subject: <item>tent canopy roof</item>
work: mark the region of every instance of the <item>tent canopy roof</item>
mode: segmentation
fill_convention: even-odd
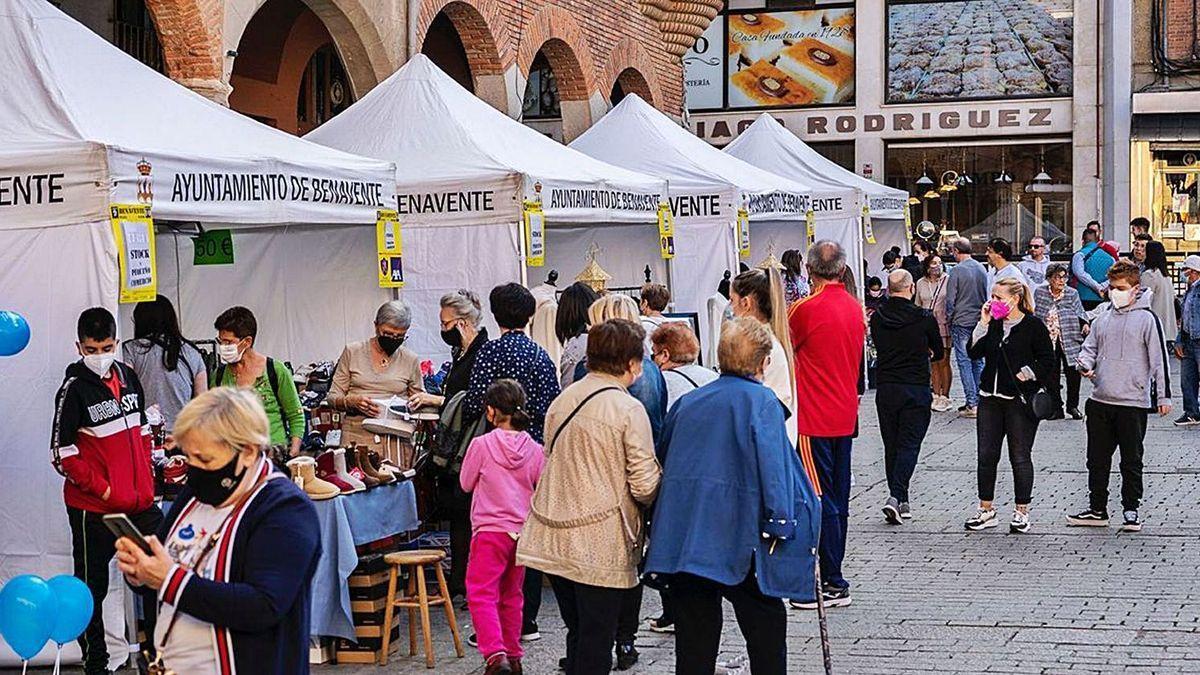
[[[6,95],[0,98],[0,135],[8,153],[35,151],[43,147],[104,146],[113,201],[129,201],[121,183],[137,184],[137,164],[144,156],[151,163],[156,184],[170,171],[238,174],[267,174],[377,181],[391,174],[390,164],[323,147],[271,128],[213,102],[151,70],[44,0],[7,0],[0,5],[0,62],[5,64]],[[239,206],[240,214],[225,214],[208,203],[175,204],[170,189],[157,189],[154,206],[155,217],[204,219],[233,215],[227,222],[287,222],[297,217],[331,215],[330,223],[349,219],[344,212],[338,218],[334,203],[285,208],[278,203],[288,199],[246,199]],[[374,220],[374,205],[356,210],[363,220]],[[391,201],[390,184],[385,199]]]
[[[719,150],[696,136],[635,94],[629,94],[605,116],[571,143],[571,147],[608,162],[667,178],[672,193],[712,192],[733,190],[751,193],[781,192],[808,193],[813,188],[800,180],[791,180],[759,168]]]
[[[553,188],[661,196],[667,187],[663,180],[610,165],[571,149],[503,114],[462,87],[423,54],[416,54],[396,72],[346,110],[307,136],[311,140],[347,151],[393,161],[397,164],[396,179],[403,215],[406,195],[456,192],[484,189],[495,190],[501,203],[519,191],[524,198],[535,198],[534,185],[546,187],[546,196],[553,196]],[[574,214],[545,203],[548,221],[553,210],[558,220],[588,221],[625,220],[651,221],[658,204],[656,200],[649,210],[588,207],[574,209]],[[516,203],[489,213],[474,213],[472,222],[481,222],[490,218],[512,223],[521,204]],[[439,220],[452,220],[447,213],[427,214],[413,212],[408,220]]]
[[[800,177],[804,182],[813,184],[818,192],[849,188],[853,188],[866,195],[873,216],[902,218],[908,196],[906,192],[882,184],[849,171],[817,152],[767,113],[763,113],[725,149],[726,153],[745,160],[765,169],[784,175]]]

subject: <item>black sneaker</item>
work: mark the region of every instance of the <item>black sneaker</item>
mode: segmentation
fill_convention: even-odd
[[[652,632],[661,633],[674,633],[675,631],[673,619],[669,618],[664,614],[659,617],[648,619],[648,626]]]
[[[913,518],[913,516],[909,502],[901,502],[899,507],[901,518],[905,520],[909,520]]]
[[[478,639],[476,633],[472,633],[467,637],[467,641],[468,645],[474,648],[478,648]]]
[[[616,654],[616,662],[615,669],[621,671],[628,670],[638,663],[639,655],[633,643],[618,643],[615,650]]]
[[[1077,514],[1067,516],[1067,522],[1068,526],[1084,527],[1107,527],[1109,523],[1109,515],[1103,511],[1095,511],[1091,509],[1087,509]]]
[[[1128,532],[1140,532],[1142,527],[1137,510],[1127,510],[1123,512],[1124,521],[1119,531]]]
[[[1076,408],[1070,408],[1067,410],[1067,414],[1071,419],[1076,421],[1081,420],[1084,418],[1083,414]]]
[[[902,519],[899,501],[893,497],[889,497],[882,509],[884,515],[887,522],[894,525],[902,524]]]
[[[965,529],[972,531],[980,531],[985,529],[997,527],[999,523],[996,511],[993,509],[984,509],[980,508],[974,516],[965,521]]]
[[[1200,425],[1200,416],[1193,415],[1189,413],[1185,413],[1174,422],[1174,426],[1183,427]]]
[[[567,671],[567,657],[564,656],[559,658],[558,665],[558,670],[563,671]]]
[[[531,622],[523,625],[520,640],[522,642],[533,642],[541,639],[541,636],[537,622]]]
[[[851,595],[848,587],[845,588],[825,585],[822,592],[822,599],[826,608],[844,607],[851,605]],[[810,601],[802,601],[792,600],[788,602],[792,608],[806,610],[814,610],[818,609],[818,604],[815,599]]]

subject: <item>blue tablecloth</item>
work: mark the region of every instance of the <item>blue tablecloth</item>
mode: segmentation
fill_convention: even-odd
[[[417,529],[419,525],[413,483],[407,481],[397,484],[383,486],[367,491],[315,502],[322,537],[322,555],[312,582],[312,602],[311,635],[316,636],[332,636],[355,640],[349,592],[349,576],[358,564],[355,547],[393,535]]]

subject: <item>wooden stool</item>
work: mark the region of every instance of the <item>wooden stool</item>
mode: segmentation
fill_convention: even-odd
[[[450,596],[440,562],[446,557],[444,552],[439,550],[417,550],[392,553],[384,556],[384,560],[390,567],[384,622],[384,630],[379,665],[386,665],[388,661],[393,615],[396,608],[408,609],[410,656],[417,654],[416,626],[418,609],[423,637],[427,668],[433,668],[435,661],[432,644],[429,610],[431,604],[441,604],[445,612],[452,635],[457,656],[461,659],[465,656]],[[425,568],[432,565],[438,582],[438,593],[430,596],[426,590]],[[410,567],[407,591],[397,598],[397,578],[401,567]]]

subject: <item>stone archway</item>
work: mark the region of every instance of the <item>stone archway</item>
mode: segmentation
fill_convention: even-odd
[[[513,60],[506,47],[509,41],[508,34],[499,5],[493,0],[424,0],[421,7],[416,34],[416,46],[445,70],[450,70],[450,65],[442,61],[442,54],[461,48],[469,75],[469,82],[464,82],[478,97],[507,114],[509,95],[504,75],[506,67]],[[437,34],[440,22],[448,22],[456,36]],[[431,44],[431,40],[455,39],[458,44]]]
[[[585,32],[571,13],[559,7],[551,5],[540,10],[527,25],[517,56],[517,63],[521,74],[528,80],[532,65],[539,54],[544,57],[553,71],[557,83],[562,119],[562,141],[568,144],[591,125],[593,118],[593,97],[600,114],[607,107],[594,79],[596,70]]]
[[[625,68],[618,76],[610,89],[609,97],[611,105],[616,106],[626,95],[635,94],[654,106],[654,95],[644,76],[634,68]]]
[[[630,38],[625,38],[616,44],[610,53],[601,76],[600,84],[606,92],[620,89],[624,94],[635,93],[652,105],[658,105],[663,99],[654,63],[644,46]]]
[[[392,56],[377,27],[375,19],[367,8],[370,0],[301,0],[319,18],[331,35],[338,54],[346,70],[354,97],[360,97],[393,72],[399,60]],[[251,21],[267,0],[225,0],[224,50],[236,52]],[[228,79],[232,72],[235,59],[225,58],[224,75]]]

